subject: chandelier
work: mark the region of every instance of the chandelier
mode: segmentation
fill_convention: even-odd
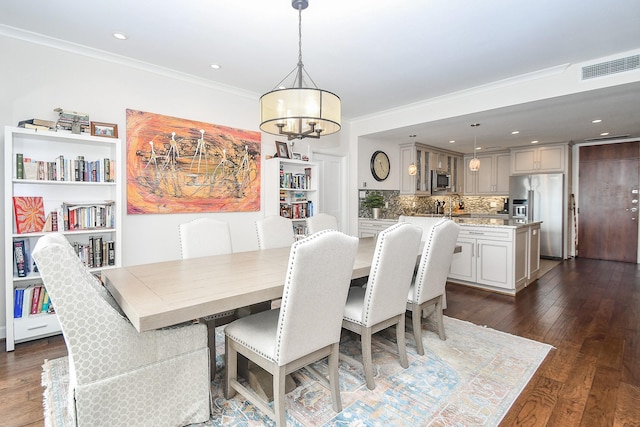
[[[480,167],[480,161],[476,156],[476,150],[477,152],[476,143],[476,134],[474,131],[474,155],[473,159],[470,160],[469,165],[469,169],[474,172],[478,171]],[[478,123],[473,123],[475,124],[471,124],[471,125],[474,129],[481,125]]]
[[[302,60],[302,45],[301,16],[302,10],[308,8],[308,0],[292,0],[292,7],[298,11],[299,19],[298,31],[299,35],[298,52],[298,62],[296,67],[272,90],[261,96],[260,101],[261,120],[260,125],[261,130],[270,134],[287,136],[288,140],[308,138],[318,138],[338,132],[341,127],[341,102],[339,97],[333,93],[318,88],[313,80],[304,68]],[[290,88],[281,86],[284,81],[295,73],[293,81]],[[305,76],[311,83],[313,87],[305,86]]]

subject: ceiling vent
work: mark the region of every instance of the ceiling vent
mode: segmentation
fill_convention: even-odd
[[[582,68],[582,80],[585,80],[593,78],[601,77],[617,73],[640,69],[640,55],[634,55],[628,57],[616,59],[614,60],[586,66]]]
[[[602,137],[589,138],[585,138],[584,141],[587,142],[591,142],[604,141],[618,139],[622,139],[630,137],[629,133],[624,135],[618,135]]]

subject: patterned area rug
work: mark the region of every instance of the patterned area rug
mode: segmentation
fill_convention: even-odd
[[[330,393],[305,368],[293,374],[296,388],[287,395],[287,422],[292,426],[495,426],[499,423],[552,347],[548,345],[451,318],[445,317],[447,340],[442,342],[434,332],[433,325],[424,325],[423,338],[425,346],[425,356],[417,355],[412,335],[407,334],[407,348],[410,366],[406,370],[401,368],[395,348],[395,333],[393,329],[374,335],[373,345],[376,389],[371,391],[366,388],[362,369],[340,362],[340,383],[343,411],[337,414],[332,411]],[[253,426],[276,425],[256,408],[242,400],[238,394],[231,400],[224,399],[220,380],[224,374],[224,341],[220,328],[217,339],[219,352],[216,362],[219,370],[212,387],[214,407],[209,422],[197,426]],[[44,388],[45,426],[65,427],[66,396],[68,375],[66,358],[45,361],[42,379]],[[340,351],[360,358],[359,342],[347,336],[341,344]],[[321,372],[326,372],[326,363],[319,363],[314,366]]]

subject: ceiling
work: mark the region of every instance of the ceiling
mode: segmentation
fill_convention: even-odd
[[[336,93],[342,98],[343,120],[351,119],[565,64],[582,62],[640,48],[640,2],[633,0],[541,0],[533,1],[493,0],[419,0],[409,1],[369,0],[310,0],[310,6],[302,12],[302,49],[305,68],[319,87]],[[298,53],[298,12],[291,7],[290,0],[245,0],[238,2],[215,0],[115,0],[96,2],[81,0],[0,1],[0,24],[163,67],[252,93],[257,97],[273,88],[296,66]],[[481,145],[504,148],[528,144],[533,138],[542,142],[581,141],[608,132],[612,135],[640,136],[640,81],[631,84],[521,105],[400,129],[373,136],[403,141],[414,140],[466,153],[473,152],[473,134]],[[128,35],[126,42],[113,38],[114,31]],[[475,122],[482,124],[474,132],[469,125]],[[604,121],[596,126],[590,121],[598,117]],[[211,69],[210,64],[219,64],[221,69]]]

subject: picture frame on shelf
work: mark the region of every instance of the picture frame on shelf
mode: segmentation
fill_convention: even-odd
[[[302,156],[301,153],[299,153],[293,152],[292,154],[292,158],[295,160],[302,160]]]
[[[113,138],[118,138],[118,129],[117,124],[106,123],[98,122],[91,121],[90,132],[92,136],[97,136]]]
[[[285,142],[276,141],[275,143],[278,157],[282,158],[286,158],[289,159],[290,157],[289,148],[287,143]]]

